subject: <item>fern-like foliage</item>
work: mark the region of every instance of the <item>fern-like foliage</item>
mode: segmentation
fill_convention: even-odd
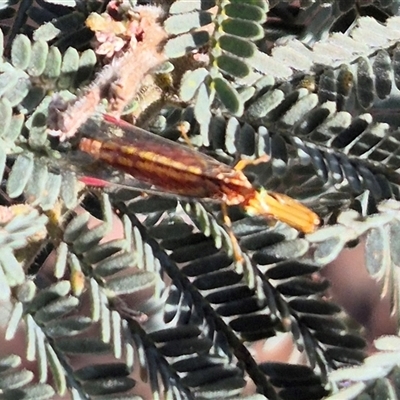
[[[148,2],[124,1],[3,0],[0,4],[0,168],[2,179],[0,191],[0,296],[1,306],[0,399],[49,399],[64,395],[76,399],[342,399],[399,399],[399,337],[383,337],[375,341],[376,353],[367,357],[368,334],[330,297],[329,282],[320,272],[346,249],[364,245],[365,265],[370,275],[380,283],[382,295],[387,296],[399,330],[400,148],[398,108],[400,84],[400,2],[395,0],[342,1],[338,0],[185,0]],[[98,117],[103,112],[111,113],[228,164],[250,160],[244,172],[255,187],[288,194],[316,211],[322,223],[313,233],[304,234],[281,222],[258,215],[249,216],[238,206],[228,208],[202,198],[183,198],[149,189],[117,169],[84,156],[76,148],[82,135],[113,141]],[[286,362],[266,360],[256,351],[260,345],[273,351],[270,343],[290,343]]]

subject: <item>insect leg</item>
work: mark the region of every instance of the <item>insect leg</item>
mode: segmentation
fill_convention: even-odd
[[[238,171],[241,171],[245,168],[250,165],[256,165],[260,163],[268,162],[270,159],[271,158],[267,155],[265,154],[254,160],[244,159],[240,160],[234,167],[234,169]]]

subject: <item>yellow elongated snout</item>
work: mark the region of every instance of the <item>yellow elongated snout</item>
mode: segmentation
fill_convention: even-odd
[[[246,212],[250,215],[256,215],[271,216],[278,220],[283,222],[305,233],[313,233],[320,223],[320,220],[317,214],[299,202],[286,195],[272,192],[268,192],[265,190],[261,190],[251,199],[247,203],[245,207]]]

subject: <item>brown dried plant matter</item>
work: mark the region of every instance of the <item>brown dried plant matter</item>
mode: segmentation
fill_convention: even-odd
[[[109,106],[108,113],[119,118],[125,106],[137,95],[144,78],[152,69],[166,60],[163,50],[163,44],[168,36],[160,23],[163,12],[161,8],[148,6],[144,7],[137,7],[133,10],[129,10],[119,17],[118,21],[111,16],[119,12],[116,8],[117,1],[112,1],[107,12],[101,15],[93,13],[87,18],[87,26],[94,31],[96,39],[95,45],[97,54],[104,55],[107,63],[89,86],[72,102],[64,105],[59,99],[55,99],[50,107],[49,125],[53,130],[52,134],[59,137],[61,141],[71,138],[79,128],[96,110],[101,101],[107,99]]]

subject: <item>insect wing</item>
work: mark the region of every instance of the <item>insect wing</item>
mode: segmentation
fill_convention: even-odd
[[[95,139],[83,138],[79,145],[81,151],[90,155],[104,164],[124,172],[140,182],[149,184],[151,189],[188,198],[199,198],[226,201],[230,204],[239,204],[242,199],[243,191],[254,190],[243,173],[217,161],[210,157],[188,147],[153,134],[124,122],[107,116],[107,119],[101,122],[97,131],[110,135],[110,139],[98,139],[98,134]],[[84,136],[88,136],[97,129],[83,129]]]
[[[176,170],[190,170],[204,177],[214,178],[221,173],[231,173],[233,168],[220,162],[211,157],[204,154],[189,147],[154,134],[106,114],[100,126],[100,131],[108,133],[108,138],[118,145],[125,145],[130,146],[132,152],[141,153],[143,157],[154,163],[159,163],[168,166],[172,164]]]

